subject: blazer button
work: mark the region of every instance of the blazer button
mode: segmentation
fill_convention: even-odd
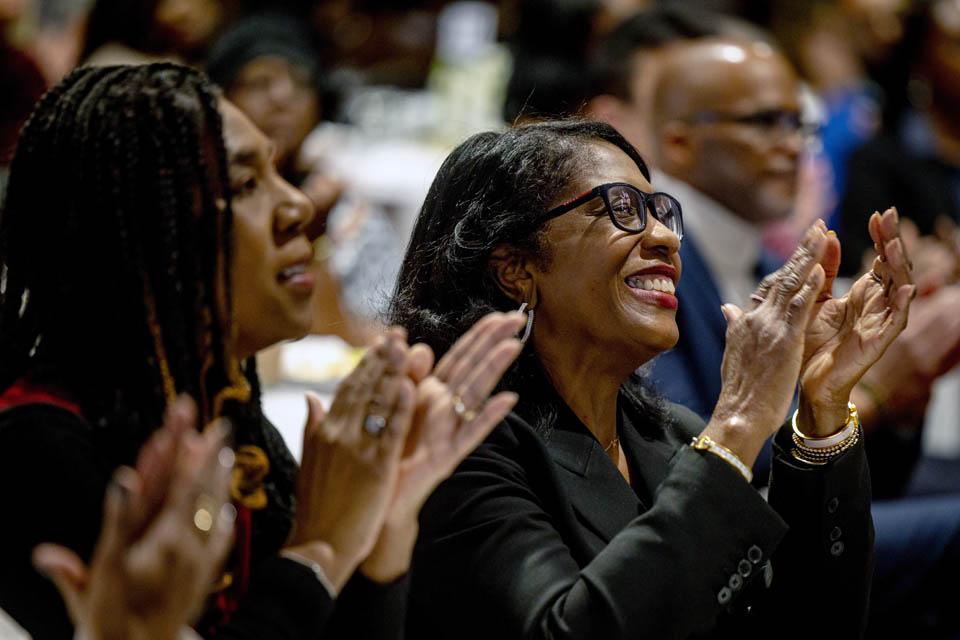
[[[735,592],[740,590],[743,585],[743,578],[739,574],[735,573],[730,576],[728,583],[730,589]]]
[[[830,515],[837,511],[839,504],[839,498],[833,497],[828,501],[827,506],[827,511]]]
[[[830,532],[829,536],[831,541],[835,541],[839,540],[842,535],[841,527],[835,526]]]
[[[843,554],[845,547],[844,543],[841,541],[835,541],[830,548],[830,552],[834,557],[838,557]]]
[[[751,563],[755,564],[759,564],[763,557],[763,553],[761,549],[757,545],[753,545],[748,549],[747,553],[747,557]]]
[[[739,561],[737,566],[737,570],[740,576],[744,578],[748,577],[752,573],[753,565],[747,559],[743,559]]]
[[[724,605],[728,604],[732,598],[732,594],[731,590],[727,587],[723,587],[719,592],[717,598],[719,604]]]

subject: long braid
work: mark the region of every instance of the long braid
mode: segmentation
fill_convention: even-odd
[[[216,95],[201,75],[175,65],[78,69],[42,99],[26,125],[13,166],[0,229],[4,289],[0,303],[0,391],[24,376],[52,381],[76,391],[86,412],[102,423],[138,430],[130,439],[137,444],[158,424],[173,391],[192,393],[200,403],[205,419],[215,417],[225,399],[249,400],[249,386],[231,349],[230,235],[232,213],[225,188],[227,167]],[[63,187],[46,184],[50,175],[68,181]],[[39,338],[41,344],[32,358],[29,354]],[[21,314],[21,301],[29,296],[29,302]]]

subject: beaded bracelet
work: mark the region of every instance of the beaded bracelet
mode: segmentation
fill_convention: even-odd
[[[821,465],[826,463],[853,447],[859,442],[862,432],[860,426],[857,408],[852,402],[848,402],[848,418],[843,428],[837,433],[824,438],[811,438],[802,433],[798,427],[798,411],[794,412],[792,421],[793,429],[792,439],[794,446],[791,452],[794,458],[812,464]]]

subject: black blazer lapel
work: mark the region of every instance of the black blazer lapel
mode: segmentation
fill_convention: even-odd
[[[574,417],[575,424],[571,424],[561,416],[560,422],[567,422],[551,433],[547,446],[551,456],[560,468],[558,476],[563,489],[570,500],[579,521],[606,544],[645,509],[633,490],[626,482],[613,463],[587,429]]]

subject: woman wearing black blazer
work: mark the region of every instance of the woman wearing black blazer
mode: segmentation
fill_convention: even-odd
[[[451,154],[436,178],[417,222],[394,299],[393,320],[442,353],[460,327],[488,309],[528,309],[525,350],[501,385],[520,394],[519,406],[431,497],[421,514],[421,535],[415,552],[408,636],[419,638],[599,638],[782,637],[796,633],[848,638],[861,634],[868,597],[872,550],[869,477],[855,412],[847,403],[850,387],[904,327],[912,289],[893,210],[871,220],[871,233],[884,255],[846,298],[831,299],[829,281],[839,259],[839,244],[820,224],[811,228],[791,262],[759,287],[751,311],[725,306],[728,328],[721,397],[708,426],[684,408],[664,402],[646,388],[636,370],[677,341],[675,284],[679,276],[682,223],[679,203],[666,194],[652,194],[647,169],[637,152],[609,126],[595,123],[549,122],[474,136]],[[762,443],[775,433],[775,459],[768,502],[750,486],[750,468]],[[802,388],[794,429],[783,422],[799,377]],[[458,408],[467,420],[480,402],[463,394]]]

